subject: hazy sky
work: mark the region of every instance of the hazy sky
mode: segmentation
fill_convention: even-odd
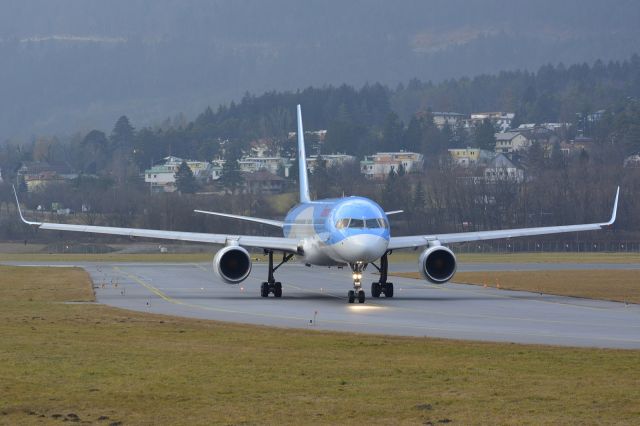
[[[379,82],[394,85],[414,77],[436,80],[508,69],[526,68],[533,70],[546,63],[623,59],[639,51],[640,1],[477,1],[397,1],[354,0],[347,2],[331,0],[232,0],[224,1],[132,0],[125,1],[57,0],[3,0],[0,4],[0,139],[99,128],[108,129],[119,115],[129,114],[137,128],[183,112],[192,117],[206,106],[239,98],[245,92],[302,88],[310,85]]]

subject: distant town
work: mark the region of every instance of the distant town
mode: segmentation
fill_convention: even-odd
[[[472,135],[476,127],[487,121],[499,131],[495,133],[495,149],[491,151],[480,148],[469,147],[448,149],[449,160],[457,167],[476,170],[477,175],[469,177],[475,181],[483,180],[489,182],[504,181],[523,182],[526,176],[527,163],[525,155],[534,144],[538,144],[545,158],[550,158],[555,147],[565,157],[589,154],[593,147],[593,139],[583,136],[579,129],[573,139],[566,138],[573,126],[569,123],[523,123],[512,129],[511,124],[515,114],[511,112],[484,112],[467,115],[454,112],[431,112],[433,123],[440,129],[447,127],[462,129]],[[286,145],[293,145],[297,134],[291,131],[286,140],[251,140],[249,150],[237,160],[242,179],[241,193],[270,195],[281,193],[287,189],[296,158],[282,154]],[[359,158],[353,155],[338,153],[309,155],[306,160],[308,169],[312,174],[321,162],[326,169],[359,163],[360,173],[369,180],[383,181],[392,173],[422,174],[426,163],[423,154],[401,150],[396,152],[379,152]],[[140,177],[148,186],[151,193],[170,193],[178,190],[176,175],[182,163],[186,164],[203,191],[224,193],[224,188],[216,184],[224,174],[226,159],[219,157],[208,159],[181,158],[174,156],[168,156],[146,170]],[[28,191],[43,191],[48,185],[77,178],[79,173],[62,164],[52,164],[45,162],[26,162],[18,171],[18,183],[24,183]],[[305,131],[308,140],[314,140],[311,151],[322,152],[327,130]],[[601,110],[587,116],[583,119],[591,125],[596,125],[606,111]],[[627,167],[640,166],[640,155],[635,154],[626,158],[623,165]]]

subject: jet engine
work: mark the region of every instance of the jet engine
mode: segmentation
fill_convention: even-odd
[[[434,246],[425,250],[419,257],[419,269],[425,279],[434,284],[444,284],[452,278],[456,270],[457,264],[455,255],[449,248],[442,246]]]
[[[213,268],[217,276],[227,284],[238,284],[247,278],[251,272],[252,264],[249,253],[243,248],[239,246],[226,246],[217,252],[213,260]]]

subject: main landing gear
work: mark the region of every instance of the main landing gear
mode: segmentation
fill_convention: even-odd
[[[361,262],[357,262],[350,265],[353,273],[353,281],[354,289],[348,292],[348,303],[354,303],[357,297],[358,303],[365,303],[365,293],[361,286],[362,273],[366,267],[367,264]]]
[[[276,298],[280,298],[282,295],[282,286],[281,282],[275,282],[274,272],[281,266],[292,258],[294,254],[287,254],[283,253],[283,259],[277,266],[273,267],[273,250],[265,250],[265,254],[268,254],[268,279],[266,282],[262,282],[261,287],[261,296],[267,298],[271,292]]]
[[[380,267],[379,267],[373,263],[371,264],[380,272],[380,280],[377,282],[373,282],[371,286],[371,293],[373,298],[379,298],[381,294],[384,294],[386,298],[392,298],[394,293],[393,283],[387,282],[388,270],[388,254],[390,253],[385,253],[380,260]]]

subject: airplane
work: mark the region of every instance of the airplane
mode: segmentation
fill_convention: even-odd
[[[348,303],[365,303],[365,292],[362,285],[362,273],[369,264],[379,271],[379,279],[371,284],[371,296],[378,299],[382,294],[387,298],[394,297],[394,286],[388,279],[388,257],[396,249],[422,249],[418,259],[418,269],[426,280],[435,284],[443,284],[451,280],[456,271],[457,264],[456,255],[445,244],[604,229],[612,226],[616,219],[620,187],[616,192],[612,215],[608,222],[599,223],[500,230],[406,236],[392,236],[388,217],[401,211],[385,211],[377,203],[367,198],[354,196],[331,199],[312,200],[309,191],[301,108],[297,105],[297,131],[299,178],[299,203],[290,210],[283,221],[199,210],[194,212],[253,222],[280,228],[284,236],[276,237],[201,233],[27,221],[23,216],[14,186],[14,192],[21,220],[25,223],[45,230],[68,231],[218,244],[223,246],[213,257],[213,270],[223,283],[237,285],[251,274],[252,262],[247,248],[261,248],[268,256],[268,279],[261,284],[261,297],[267,297],[272,294],[279,299],[282,295],[282,285],[274,276],[275,271],[294,257],[303,264],[319,266],[349,266],[352,273],[353,288],[347,292]],[[274,267],[274,255],[282,252],[282,260]]]

